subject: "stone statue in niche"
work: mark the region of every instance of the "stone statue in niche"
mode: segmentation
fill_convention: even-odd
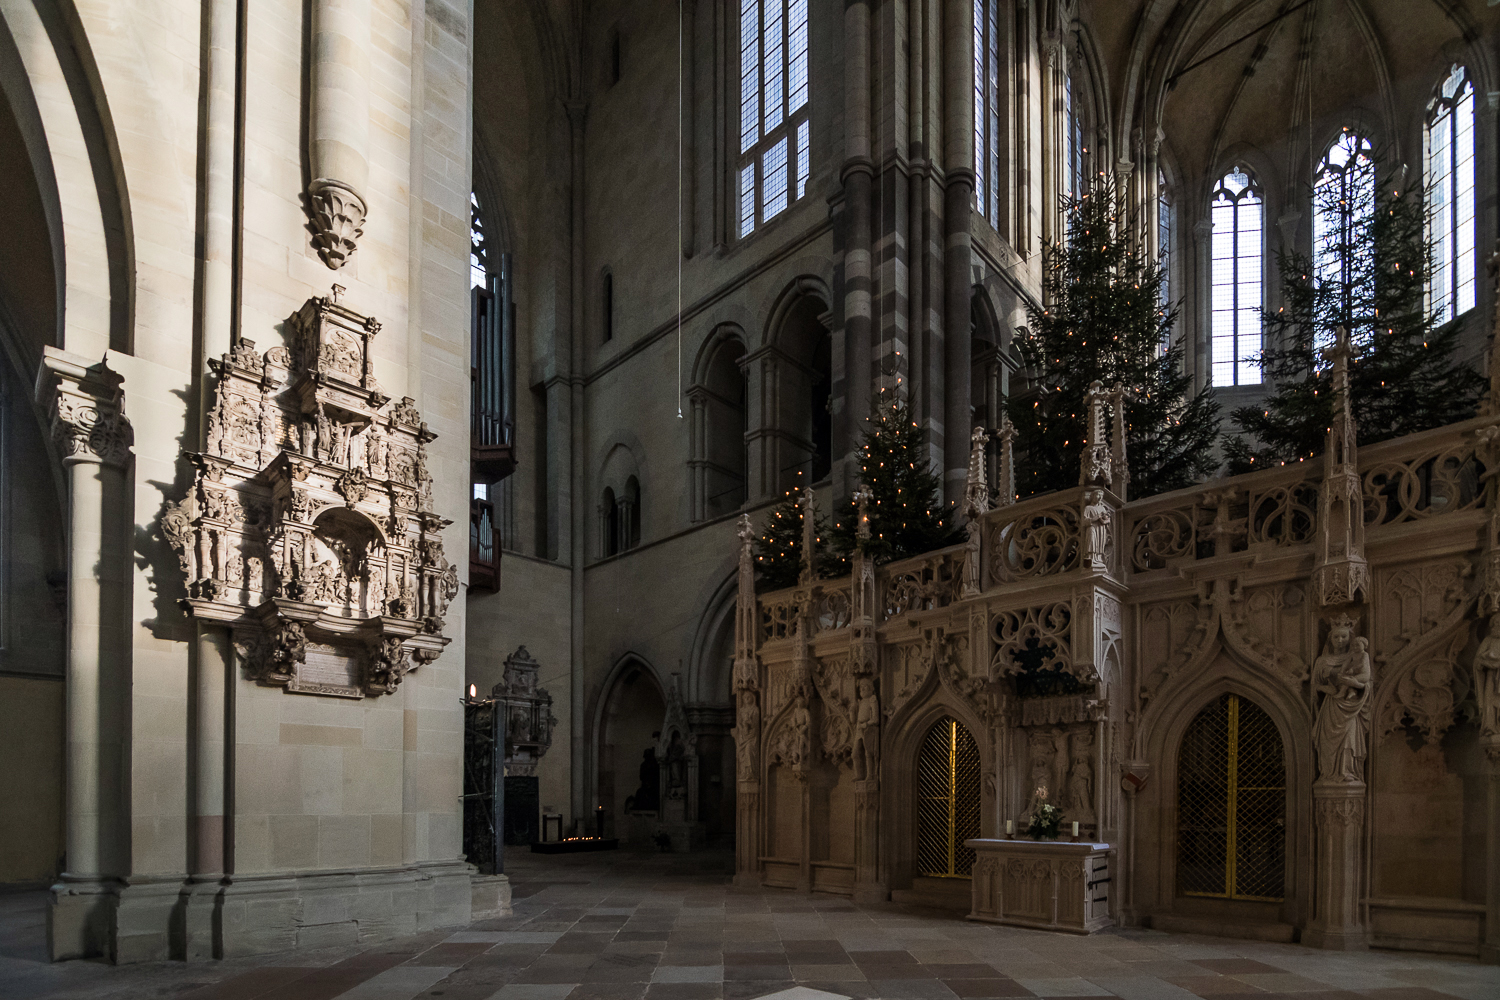
[[[855,780],[876,780],[879,775],[879,749],[881,712],[879,700],[872,678],[859,678],[857,685],[857,695],[853,749],[853,760]]]
[[[1474,676],[1476,700],[1480,711],[1480,727],[1483,738],[1492,745],[1500,744],[1500,613],[1490,617],[1486,636],[1474,657]]]
[[[810,760],[811,756],[811,744],[810,740],[811,728],[810,715],[805,691],[799,689],[795,696],[790,720],[791,734],[791,745],[793,756],[791,763],[795,764]]]
[[[659,784],[660,780],[659,767],[653,749],[648,748],[643,751],[643,758],[638,770],[639,785],[626,808],[630,811],[657,811],[660,806],[660,797]]]
[[[1353,635],[1354,620],[1346,615],[1339,615],[1331,621],[1323,654],[1315,661],[1312,672],[1314,692],[1321,696],[1313,735],[1320,779],[1344,782],[1363,781],[1363,764],[1368,751],[1369,703],[1371,668],[1367,639]]]
[[[760,713],[757,693],[751,689],[742,689],[740,693],[736,727],[733,733],[736,745],[738,780],[749,782],[757,780],[758,764],[758,747],[760,723]]]
[[[1029,743],[1030,765],[1030,796],[1026,810],[1028,820],[1036,811],[1038,807],[1050,800],[1053,783],[1052,773],[1057,750],[1057,743],[1052,732],[1035,730],[1030,733]]]
[[[687,786],[687,750],[680,731],[673,730],[666,750],[665,761],[667,781],[667,797],[673,799],[685,797]]]
[[[1069,770],[1067,796],[1065,811],[1066,818],[1086,824],[1095,822],[1093,762],[1094,745],[1093,734],[1085,730],[1074,733],[1070,741]]]
[[[1082,519],[1084,523],[1085,541],[1084,558],[1093,569],[1106,569],[1106,558],[1109,541],[1109,527],[1113,512],[1104,499],[1103,490],[1095,488],[1086,490],[1083,497]]]

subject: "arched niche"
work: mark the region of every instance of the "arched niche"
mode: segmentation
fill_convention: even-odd
[[[749,431],[748,383],[745,369],[746,347],[737,330],[722,329],[706,344],[695,373],[694,383],[688,390],[692,421],[690,469],[693,520],[708,520],[737,511],[748,498],[747,436]]]
[[[597,741],[597,805],[604,807],[606,824],[623,842],[649,844],[659,813],[661,786],[655,752],[666,710],[666,697],[652,669],[643,662],[630,656],[618,665],[601,702]]]

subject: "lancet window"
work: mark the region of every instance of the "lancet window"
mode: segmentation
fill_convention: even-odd
[[[1252,385],[1262,381],[1259,367],[1254,362],[1262,347],[1264,201],[1253,175],[1238,165],[1220,179],[1212,194],[1210,207],[1212,226],[1211,252],[1212,256],[1211,281],[1212,383],[1217,386]]]
[[[808,0],[740,0],[740,129],[738,179],[738,232],[742,238],[782,212],[805,194],[810,170],[810,97]]]
[[[1475,198],[1475,133],[1474,88],[1465,67],[1454,65],[1430,104],[1426,127],[1426,190],[1429,203],[1428,238],[1434,248],[1429,307],[1447,321],[1474,307],[1476,279]]]
[[[1352,318],[1356,305],[1352,300],[1361,267],[1369,266],[1371,259],[1363,243],[1375,201],[1375,172],[1369,139],[1346,127],[1325,153],[1314,181],[1312,222],[1314,275],[1320,287],[1334,289],[1341,315]],[[1319,330],[1319,346],[1331,345],[1333,332]],[[1346,318],[1345,325],[1354,327],[1352,320]]]

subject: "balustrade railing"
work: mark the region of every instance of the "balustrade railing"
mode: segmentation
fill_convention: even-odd
[[[1124,504],[1114,519],[1103,564],[1113,572],[1150,573],[1201,560],[1315,544],[1318,536],[1325,470],[1321,455],[1305,462],[1270,468]],[[1477,433],[1498,424],[1494,417],[1476,419],[1360,448],[1359,467],[1366,531],[1372,539],[1385,530],[1484,507],[1486,471]],[[981,517],[982,588],[1061,578],[1088,567],[1090,558],[1085,488],[1078,487],[993,509]],[[960,599],[967,549],[961,545],[894,562],[876,569],[876,618],[880,622],[944,607]],[[759,596],[762,643],[792,638],[802,603],[807,601],[813,634],[843,629],[852,622],[851,581],[846,577]]]

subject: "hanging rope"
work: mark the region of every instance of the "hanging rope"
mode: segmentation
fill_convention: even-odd
[[[683,0],[679,0],[678,102],[677,211],[677,353],[678,420],[683,418],[682,399],[683,394],[682,347],[682,308],[683,214],[684,172],[684,130],[683,126],[684,94],[683,74],[684,70]]]

